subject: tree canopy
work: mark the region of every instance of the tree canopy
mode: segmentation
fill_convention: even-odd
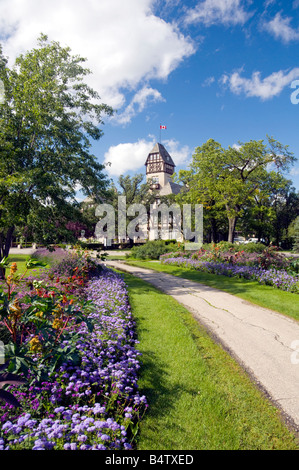
[[[50,42],[44,34],[38,39],[38,47],[16,58],[14,66],[9,69],[7,60],[0,49],[0,78],[4,84],[5,92],[3,103],[0,107],[0,258],[7,256],[15,226],[23,224],[32,207],[57,207],[67,204],[75,198],[76,190],[80,188],[85,195],[100,195],[106,191],[109,182],[104,172],[104,167],[91,152],[91,140],[99,140],[103,134],[101,128],[103,115],[112,115],[112,109],[101,102],[98,93],[86,84],[84,79],[91,71],[83,66],[86,59],[72,54],[70,48],[61,46],[58,42]]]
[[[288,146],[284,146],[273,138],[267,136],[267,143],[261,140],[241,143],[236,147],[223,148],[221,144],[211,139],[196,149],[189,170],[184,170],[179,173],[179,179],[189,187],[189,193],[188,197],[194,203],[201,203],[207,211],[211,211],[212,217],[217,218],[217,212],[225,211],[228,221],[229,228],[228,241],[233,242],[237,219],[243,215],[245,208],[250,205],[254,197],[260,199],[265,196],[265,188],[274,184],[275,178],[278,185],[279,178],[275,176],[288,169],[295,159],[292,153],[288,150]],[[273,167],[272,172],[268,170]]]

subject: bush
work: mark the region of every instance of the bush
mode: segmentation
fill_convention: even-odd
[[[244,251],[248,253],[263,253],[266,248],[266,246],[262,243],[254,243],[255,242],[251,243],[238,245],[239,248],[237,249]]]
[[[130,257],[137,259],[159,259],[161,255],[171,252],[177,251],[183,248],[179,243],[166,243],[169,241],[161,240],[155,240],[153,241],[147,241],[144,245],[138,246],[133,247],[131,251]]]
[[[266,246],[262,243],[246,243],[248,244],[242,243],[240,244],[230,243],[226,241],[222,241],[216,244],[214,243],[209,243],[203,244],[202,249],[206,250],[207,251],[212,251],[216,250],[219,252],[227,252],[231,251],[232,252],[243,251],[247,253],[261,253],[265,250]]]

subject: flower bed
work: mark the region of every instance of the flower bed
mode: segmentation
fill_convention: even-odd
[[[288,269],[291,264],[291,260],[280,254],[275,246],[265,247],[263,251],[259,250],[258,252],[241,250],[237,250],[231,246],[229,249],[223,249],[227,246],[220,243],[217,245],[212,245],[207,248],[202,248],[194,253],[189,251],[187,252],[180,252],[166,253],[160,257],[161,261],[171,258],[183,257],[203,261],[209,262],[228,263],[232,265],[243,265],[255,267],[260,267],[265,269],[269,268],[282,269]]]
[[[130,309],[126,287],[122,278],[113,272],[105,269],[79,286],[75,284],[75,289],[69,292],[69,285],[56,278],[48,279],[49,284],[43,286],[42,295],[48,295],[53,286],[62,289],[65,303],[60,302],[60,306],[73,315],[66,328],[60,332],[60,356],[55,356],[54,368],[52,357],[45,359],[45,350],[37,348],[31,352],[31,357],[27,357],[30,367],[27,372],[19,374],[27,379],[27,386],[9,386],[10,390],[23,408],[16,408],[7,403],[0,406],[0,449],[54,449],[79,450],[130,449],[134,447],[134,438],[138,431],[139,422],[147,406],[145,397],[138,394],[137,375],[139,367],[139,353],[136,347],[135,326]],[[41,346],[46,339],[39,331],[28,332],[26,345],[35,337]],[[39,297],[57,306],[53,297]],[[28,301],[23,291],[22,299]],[[78,292],[83,299],[79,303]],[[39,369],[43,369],[42,374],[38,373]],[[30,304],[25,307],[30,310]]]
[[[228,262],[204,261],[200,259],[196,259],[184,257],[174,257],[166,256],[161,258],[161,263],[166,264],[184,267],[190,269],[194,269],[199,271],[228,276],[230,277],[235,276],[243,278],[256,280],[262,284],[270,285],[279,289],[295,293],[299,293],[299,276],[288,274],[285,270],[272,268],[264,269],[260,267],[237,264],[233,264]]]

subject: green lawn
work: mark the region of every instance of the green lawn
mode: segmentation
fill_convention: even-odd
[[[17,264],[18,269],[17,273],[19,274],[23,274],[26,270],[26,261],[30,259],[30,255],[18,254],[17,255],[13,254],[8,256],[8,259],[10,263],[16,262]],[[44,268],[37,268],[28,270],[28,275],[38,274],[41,269],[44,269],[48,267],[48,265]]]
[[[19,254],[21,255],[9,255],[9,257],[8,258],[10,263],[16,262],[17,264],[18,269],[18,273],[24,273],[24,272],[26,269],[25,264],[27,259],[31,258],[30,257],[29,255],[25,255]]]
[[[151,269],[170,274],[204,284],[224,291],[237,296],[245,300],[261,306],[265,308],[268,308],[293,318],[299,321],[299,295],[283,291],[273,287],[260,284],[256,281],[234,278],[230,278],[225,276],[206,273],[175,266],[165,265],[155,261],[147,261],[125,260],[128,264]]]
[[[266,399],[236,362],[218,345],[213,342],[206,332],[192,316],[189,312],[173,299],[147,283],[128,274],[124,274],[128,287],[133,314],[137,323],[138,349],[142,352],[139,385],[141,394],[145,394],[149,403],[149,409],[141,424],[138,446],[138,450],[204,450],[299,449],[294,437],[282,423],[279,413]]]

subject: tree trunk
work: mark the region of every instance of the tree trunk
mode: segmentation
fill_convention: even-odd
[[[215,219],[213,218],[210,219],[211,227],[211,242],[213,243],[217,243],[217,224]]]
[[[4,258],[8,257],[11,246],[12,239],[15,227],[13,226],[7,230],[6,236],[2,233],[0,237],[0,261]],[[0,268],[0,279],[4,279],[5,277],[5,270],[4,268]]]
[[[228,218],[229,226],[228,241],[229,243],[233,243],[234,241],[235,230],[237,219],[237,217],[232,217],[234,218]]]

